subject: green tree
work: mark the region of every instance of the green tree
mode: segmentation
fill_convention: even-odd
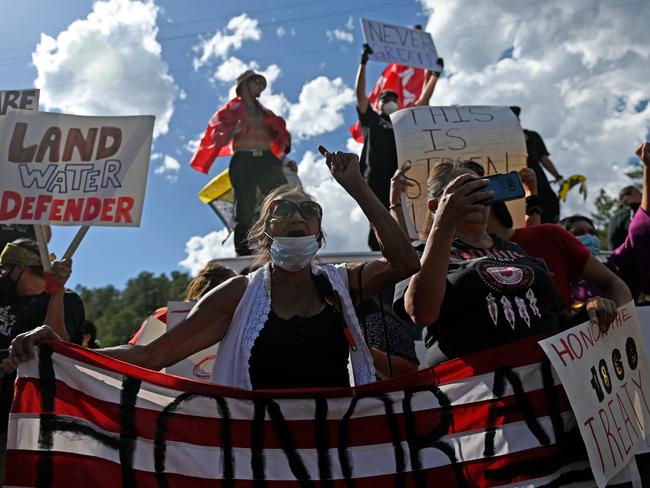
[[[156,276],[149,272],[143,272],[128,281],[124,290],[120,291],[111,285],[94,289],[78,286],[76,291],[80,294],[85,306],[87,319],[93,321],[97,329],[98,338],[103,346],[110,346],[126,343],[138,329],[144,319],[159,307],[165,306],[169,300],[181,300],[185,289],[191,278],[185,273],[173,271],[170,278],[164,274]]]
[[[591,212],[591,217],[599,234],[602,249],[608,249],[607,237],[609,222],[618,209],[618,200],[608,195],[606,191],[601,188],[594,202],[595,208],[595,212]]]

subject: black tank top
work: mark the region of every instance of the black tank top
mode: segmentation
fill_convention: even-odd
[[[252,348],[249,363],[249,372],[253,389],[306,388],[315,387],[349,387],[348,363],[349,347],[338,317],[331,307],[327,306],[316,315],[307,318],[296,316],[286,320],[279,317],[272,311]]]

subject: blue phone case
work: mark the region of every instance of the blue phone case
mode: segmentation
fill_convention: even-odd
[[[495,193],[493,197],[488,200],[481,202],[482,204],[491,205],[498,202],[502,202],[522,198],[526,195],[519,175],[517,171],[510,171],[512,172],[495,174],[482,178],[490,180],[488,186],[480,189],[479,191],[494,191]]]

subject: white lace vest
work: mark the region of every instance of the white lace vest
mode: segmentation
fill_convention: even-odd
[[[235,311],[228,331],[220,343],[213,368],[212,381],[218,384],[248,389],[252,389],[249,371],[249,360],[254,343],[267,320],[271,309],[270,286],[270,265],[266,265],[250,275],[248,285]],[[316,274],[325,273],[333,288],[337,291],[341,298],[344,318],[357,346],[357,351],[350,350],[350,358],[352,366],[353,376],[351,383],[357,385],[366,384],[376,380],[373,361],[369,350],[364,340],[351,299],[348,286],[348,273],[345,265],[332,265],[318,266],[312,263],[312,272]]]

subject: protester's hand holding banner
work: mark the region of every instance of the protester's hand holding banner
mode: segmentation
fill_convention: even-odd
[[[429,106],[404,109],[392,114],[391,119],[395,135],[399,168],[407,161],[412,165],[408,175],[418,183],[418,188],[412,188],[406,193],[407,201],[404,210],[410,237],[426,239],[424,232],[427,213],[427,181],[431,168],[438,162],[445,159],[460,159],[473,160],[483,165],[487,175],[518,170],[526,166],[527,153],[523,132],[518,120],[509,108],[504,106],[451,106],[439,107]],[[524,210],[522,201],[509,203],[516,225],[523,226]]]
[[[605,336],[596,323],[587,322],[544,340],[539,343],[549,358],[565,389],[587,450],[593,474],[599,487],[601,488],[632,459],[635,450],[648,435],[647,431],[650,427],[650,366],[634,304],[630,303],[619,308],[618,316]]]
[[[140,368],[61,341],[42,344],[33,359],[20,365],[9,425],[6,483],[11,486],[161,486],[191,486],[220,482],[225,486],[259,484],[291,486],[331,485],[370,488],[381,486],[473,486],[487,488],[497,486],[560,487],[565,479],[586,482],[592,478],[584,451],[578,450],[579,436],[564,391],[537,342],[533,338],[451,361],[401,378],[354,388],[265,391],[248,391],[182,379]]]
[[[414,29],[361,18],[361,24],[365,43],[369,45],[372,51],[369,55],[369,59],[383,62],[430,69],[435,72],[442,72],[442,67],[438,62],[438,55],[431,34],[419,29]]]
[[[0,222],[13,223],[45,223],[63,225],[140,226],[151,146],[154,120],[154,116],[112,117],[88,117],[31,111],[11,111],[6,115],[2,137],[4,144],[0,151]]]

